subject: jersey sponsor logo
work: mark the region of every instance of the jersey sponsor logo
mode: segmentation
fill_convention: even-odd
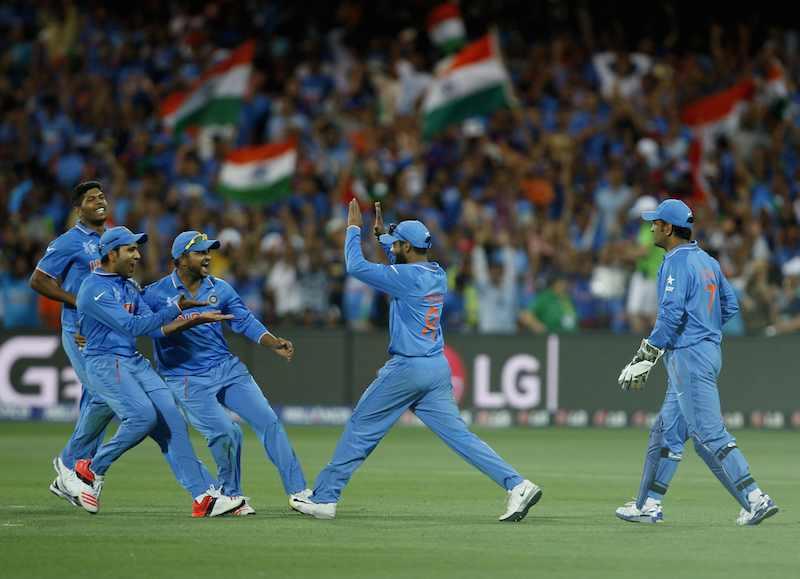
[[[669,275],[666,281],[665,292],[670,292],[674,291],[674,284],[673,286],[675,279],[670,275]]]

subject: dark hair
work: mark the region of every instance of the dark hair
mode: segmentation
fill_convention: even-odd
[[[415,254],[420,255],[422,256],[427,255],[428,250],[425,248],[420,248],[412,246],[412,249]]]
[[[673,235],[679,238],[684,239],[691,242],[691,236],[692,234],[691,229],[683,227],[675,226],[673,224]]]
[[[78,207],[82,203],[83,197],[89,190],[94,189],[98,189],[102,190],[102,184],[98,181],[86,181],[80,183],[74,188],[72,197],[73,205]]]
[[[119,247],[110,250],[109,253],[104,256],[101,257],[101,264],[106,264],[110,261],[110,257],[109,257],[111,252],[117,252],[118,256],[119,254]]]

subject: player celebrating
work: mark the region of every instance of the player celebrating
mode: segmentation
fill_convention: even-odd
[[[99,448],[93,459],[83,458],[76,461],[73,493],[87,512],[96,513],[100,507],[99,498],[106,472],[113,462],[149,434],[157,441],[171,466],[177,479],[194,497],[193,516],[218,516],[239,508],[243,503],[242,497],[223,496],[211,486],[211,477],[197,457],[189,440],[187,427],[168,388],[152,368],[148,360],[135,350],[135,340],[139,335],[163,336],[199,325],[232,318],[217,312],[204,311],[188,319],[174,320],[185,308],[206,305],[180,296],[160,312],[152,313],[140,296],[140,288],[130,279],[141,257],[138,247],[147,240],[146,234],[134,234],[124,226],[108,229],[100,238],[99,249],[102,265],[81,283],[77,298],[80,334],[85,337],[84,358],[89,381],[93,389],[113,410],[120,420],[120,425],[114,437]]]
[[[154,351],[158,369],[194,427],[204,435],[217,465],[223,491],[233,496],[242,495],[240,456],[243,433],[225,411],[225,407],[235,412],[250,424],[263,444],[268,456],[278,469],[291,506],[296,498],[310,495],[302,469],[281,423],[245,365],[231,352],[223,334],[221,322],[199,326],[179,334],[154,338]],[[169,309],[178,296],[189,295],[210,305],[197,311],[216,309],[230,316],[230,328],[287,360],[293,359],[294,347],[290,341],[274,336],[251,313],[233,288],[223,280],[209,275],[210,251],[219,247],[220,243],[197,231],[186,231],[175,237],[171,254],[176,268],[172,273],[145,288],[143,298],[154,312]],[[255,510],[246,502],[235,514],[241,515],[254,514]]]
[[[634,358],[622,371],[618,380],[623,390],[643,388],[651,369],[663,353],[668,377],[666,398],[652,429],[641,482],[637,499],[616,510],[616,515],[624,521],[654,523],[663,521],[661,502],[682,457],[685,441],[692,437],[695,450],[730,493],[743,506],[736,522],[740,525],[756,525],[779,511],[771,497],[762,492],[751,475],[749,466],[732,435],[726,430],[721,413],[717,380],[721,367],[722,327],[739,309],[735,294],[716,261],[690,239],[694,220],[690,208],[680,200],[670,199],[661,203],[656,210],[642,212],[643,219],[650,222],[655,244],[665,250],[666,254],[658,273],[659,309],[655,325],[649,337],[643,340]]]
[[[108,202],[99,181],[87,181],[77,185],[73,192],[72,200],[78,214],[78,220],[75,226],[51,242],[31,277],[30,286],[43,296],[63,303],[61,319],[62,331],[62,345],[76,374],[83,385],[79,408],[79,416],[73,433],[61,453],[52,460],[57,476],[50,486],[51,492],[78,506],[78,500],[67,492],[67,479],[72,476],[76,457],[93,457],[102,439],[105,428],[113,416],[113,411],[87,387],[88,382],[83,359],[75,340],[77,324],[76,295],[81,283],[100,263],[98,246],[109,212]]]
[[[346,426],[330,461],[317,478],[313,494],[309,499],[297,501],[296,510],[320,519],[334,519],[340,494],[354,472],[374,449],[390,428],[406,410],[410,409],[449,446],[463,458],[508,491],[506,511],[499,517],[500,521],[521,521],[542,496],[541,488],[522,477],[484,442],[468,430],[460,415],[453,399],[450,368],[443,352],[444,344],[440,321],[447,284],[446,272],[436,263],[428,261],[427,251],[431,246],[431,235],[420,221],[403,221],[379,237],[391,265],[372,264],[363,257],[361,246],[362,217],[357,201],[350,202],[345,247],[347,272],[367,284],[391,296],[389,360],[380,370],[377,378],[363,394]],[[376,236],[383,232],[380,204],[376,204]]]

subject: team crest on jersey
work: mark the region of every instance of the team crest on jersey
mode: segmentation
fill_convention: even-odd
[[[215,294],[211,294],[208,298],[208,300],[209,304],[214,305],[216,305],[217,304],[219,300],[217,296]]]
[[[97,255],[98,251],[98,245],[93,242],[89,241],[82,243],[85,253],[91,256]]]
[[[116,288],[114,288],[113,291],[114,296],[117,301],[121,300],[121,295],[120,291]]]

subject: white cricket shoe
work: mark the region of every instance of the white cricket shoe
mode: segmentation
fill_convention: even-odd
[[[234,516],[242,516],[255,515],[256,513],[255,509],[250,505],[249,501],[250,497],[242,496],[240,497],[231,497],[235,499],[240,498],[244,500],[243,504],[231,513]]]
[[[76,496],[73,496],[70,492],[67,481],[74,477],[74,471],[65,467],[59,455],[53,459],[53,466],[57,476],[49,487],[50,492],[57,496],[66,500],[75,507],[80,507],[80,504]]]
[[[192,517],[198,518],[203,517],[214,517],[224,515],[232,512],[243,506],[245,502],[245,497],[239,496],[233,497],[224,495],[212,485],[205,493],[193,501],[192,510]]]
[[[299,501],[304,501],[309,500],[313,493],[313,490],[308,488],[301,491],[288,495],[288,501],[289,507],[293,510],[299,512],[303,512],[297,508],[296,503]]]
[[[637,508],[635,500],[627,502],[625,505],[616,509],[616,516],[621,519],[628,522],[649,523],[653,524],[663,522],[663,513],[661,503],[650,497],[648,497],[641,510]]]
[[[304,498],[299,496],[300,492],[294,495],[294,500],[291,504],[292,508],[302,513],[313,517],[317,519],[335,519],[337,503],[316,503],[310,499],[310,495]]]
[[[741,526],[750,525],[757,525],[766,519],[778,513],[779,509],[773,500],[766,494],[757,489],[750,493],[749,500],[751,505],[750,510],[741,509],[736,523]]]
[[[518,522],[525,518],[530,508],[536,504],[540,499],[542,495],[542,491],[540,487],[528,480],[524,480],[508,492],[506,510],[499,518],[498,521],[509,522]]]
[[[91,469],[91,459],[82,459],[75,462],[75,475],[71,481],[77,486],[78,492],[74,493],[82,507],[91,514],[96,514],[100,508],[100,496],[104,482],[104,476],[95,474]]]

